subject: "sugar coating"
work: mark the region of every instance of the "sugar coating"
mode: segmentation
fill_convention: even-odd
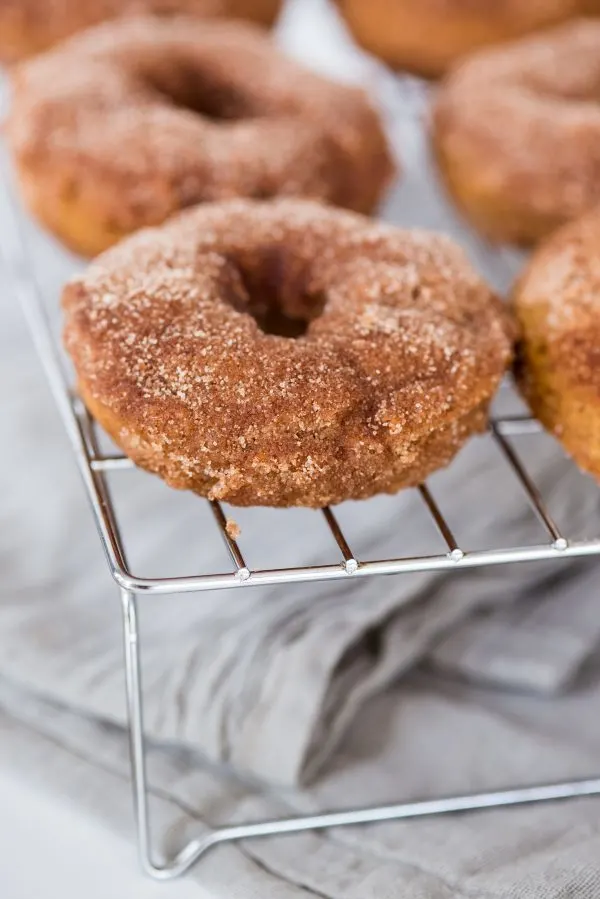
[[[165,20],[146,16],[113,21],[96,27],[18,67],[13,78],[14,100],[6,131],[27,193],[44,193],[36,205],[52,208],[52,201],[76,207],[83,218],[97,223],[113,240],[143,226],[161,223],[169,214],[196,203],[237,197],[306,196],[367,212],[375,206],[395,169],[380,122],[362,91],[332,82],[312,73],[281,54],[263,31],[249,24],[176,18]]]
[[[74,361],[83,398],[123,449],[139,464],[161,475],[172,485],[241,505],[317,505],[368,496],[418,482],[431,470],[447,462],[470,433],[484,426],[486,407],[511,357],[511,327],[504,309],[470,267],[461,250],[444,237],[421,231],[403,231],[309,201],[280,200],[269,203],[237,200],[197,207],[160,228],[142,231],[98,258],[64,293],[65,343]],[[264,332],[258,322],[270,307],[306,324],[306,332],[295,339]]]
[[[496,205],[501,228],[511,228],[510,217],[523,215],[555,226],[576,216],[600,201],[600,21],[580,19],[498,48],[481,51],[459,66],[443,83],[436,101],[433,118],[435,138],[446,166],[455,172],[453,190],[461,190],[455,180],[460,176],[468,180],[474,203]]]

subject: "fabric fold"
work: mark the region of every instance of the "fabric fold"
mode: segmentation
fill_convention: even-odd
[[[417,574],[280,588],[234,590],[183,597],[143,597],[141,605],[146,724],[151,738],[188,747],[268,782],[293,786],[317,778],[359,714],[381,691],[423,663],[478,682],[552,693],[567,685],[599,644],[593,605],[594,566],[582,580],[579,563],[557,560],[555,565],[504,566],[449,575]],[[68,448],[18,310],[8,302],[0,342],[0,379],[7,389],[4,412],[11,433],[2,446],[0,522],[8,539],[0,552],[4,589],[0,612],[0,676],[81,713],[124,724],[122,656],[119,611]],[[194,497],[177,494],[143,473],[132,472],[111,479],[136,573],[227,571],[228,561],[205,504]],[[431,478],[431,488],[464,550],[547,542],[549,538],[528,507],[524,492],[489,438],[473,440],[450,469]],[[428,159],[425,125],[409,89],[360,58],[386,104],[389,130],[404,166],[404,175],[383,213],[396,224],[440,227],[461,238],[474,262],[499,289],[505,289],[519,267],[519,254],[495,250],[465,228],[442,197]],[[415,491],[362,504],[346,504],[337,511],[359,559],[391,559],[426,545],[432,553],[446,550]],[[241,544],[251,566],[314,564],[339,558],[317,512],[271,513],[255,509],[243,514]],[[597,532],[599,496],[565,459],[548,436],[522,438],[531,473],[560,525],[570,536]],[[59,330],[59,287],[78,265],[24,218],[24,230],[55,327]],[[288,22],[288,41],[304,39]],[[572,578],[572,600],[564,592],[564,578]],[[9,268],[8,277],[25,277],[31,273]]]

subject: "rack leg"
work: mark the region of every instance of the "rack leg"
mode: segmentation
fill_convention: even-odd
[[[132,592],[121,588],[126,685],[126,694],[129,731],[129,743],[133,786],[134,808],[137,829],[138,849],[141,864],[144,871],[152,876],[156,876],[156,867],[152,861],[150,843],[150,832],[146,773],[142,691],[141,681],[139,632],[136,595]]]
[[[136,594],[122,587],[120,591],[122,607],[128,729],[135,817],[137,830],[138,852],[142,870],[156,880],[169,880],[180,876],[206,851],[214,845],[227,839],[225,827],[197,840],[192,840],[170,861],[156,864],[152,854],[146,766],[146,753],[143,714],[143,702],[140,657],[140,641]]]

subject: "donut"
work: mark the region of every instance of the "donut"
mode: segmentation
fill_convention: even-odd
[[[600,0],[368,0],[337,0],[338,7],[356,41],[363,47],[395,69],[405,70],[427,77],[439,77],[463,57],[483,47],[509,41],[583,14],[600,14]]]
[[[378,224],[363,216],[307,200],[283,199],[270,201],[234,200],[205,204],[179,214],[163,226],[139,232],[97,258],[84,274],[69,282],[63,294],[66,347],[74,363],[81,398],[112,438],[138,465],[161,476],[169,485],[236,505],[317,507],[419,484],[429,473],[448,463],[469,436],[485,428],[488,404],[511,358],[511,329],[508,313],[471,268],[461,250],[445,237]]]
[[[279,11],[282,0],[0,0],[0,60],[12,62],[45,50],[75,33],[107,20],[144,11],[159,15],[186,14],[201,17],[229,17],[237,19],[247,19],[265,25],[272,25]]]
[[[377,115],[361,90],[328,81],[281,55],[265,34],[250,24],[143,18],[107,22],[20,66],[15,73],[12,110],[7,131],[24,197],[40,220],[75,251],[91,257],[140,227],[158,224],[183,207],[239,196],[263,199],[283,194],[314,198],[362,212],[371,212],[395,170]]]
[[[534,254],[513,292],[512,303],[521,331],[516,363],[517,380],[534,414],[561,442],[580,467],[600,479],[600,208],[564,226],[552,235]]]
[[[530,246],[600,201],[600,21],[587,19],[563,25],[538,36],[523,39],[505,47],[479,53],[463,64],[442,83],[433,111],[433,143],[442,177],[449,191],[469,219],[491,238]]]

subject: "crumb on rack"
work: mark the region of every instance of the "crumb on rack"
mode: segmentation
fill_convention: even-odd
[[[234,540],[238,539],[241,534],[241,529],[237,522],[232,519],[227,519],[225,528],[226,532],[230,538]]]

